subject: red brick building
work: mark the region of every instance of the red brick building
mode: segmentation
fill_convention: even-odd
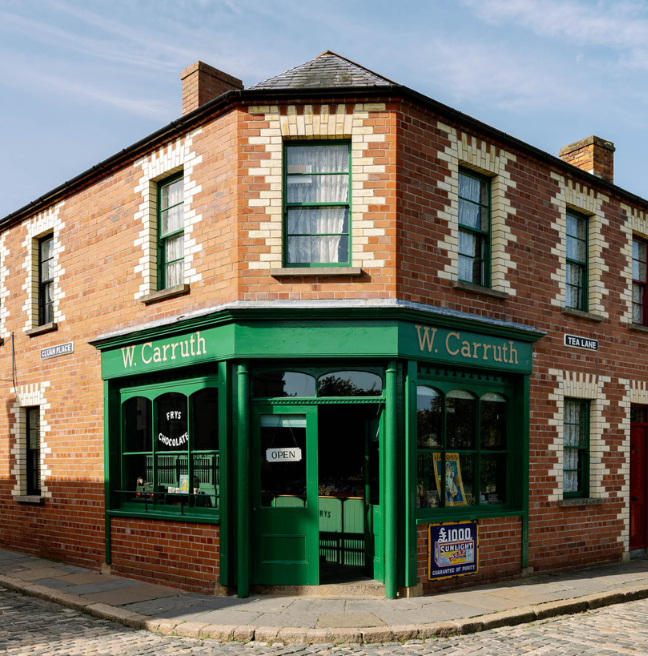
[[[183,72],[183,117],[0,221],[0,361],[4,412],[0,413],[0,545],[93,568],[106,563],[116,572],[205,592],[223,586],[245,597],[253,585],[311,585],[369,577],[383,583],[388,596],[625,558],[648,547],[646,485],[648,377],[638,355],[648,343],[647,201],[613,185],[613,145],[594,136],[566,147],[559,159],[330,52],[246,90],[238,80],[199,62]]]

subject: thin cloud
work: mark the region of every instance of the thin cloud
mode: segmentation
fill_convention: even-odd
[[[628,2],[577,2],[573,0],[544,0],[540,2],[533,0],[461,0],[463,5],[470,8],[475,16],[487,23],[494,25],[511,23],[544,37],[558,39],[568,44],[602,47],[629,53],[617,60],[617,64],[644,68],[648,63],[648,23],[645,5]]]

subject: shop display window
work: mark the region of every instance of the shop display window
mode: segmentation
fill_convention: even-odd
[[[421,509],[454,508],[471,506],[502,507],[509,501],[507,494],[510,461],[508,433],[511,420],[511,404],[506,396],[499,393],[450,387],[447,383],[437,388],[431,384],[417,386],[417,507]]]
[[[152,387],[136,391],[122,391],[121,481],[119,489],[114,491],[118,508],[136,511],[190,514],[213,513],[219,509],[220,479],[218,392],[214,384],[207,386],[200,384],[179,385],[172,391]]]
[[[309,398],[316,397],[320,398],[339,397],[380,397],[383,393],[383,379],[376,373],[359,370],[346,370],[321,373],[321,369],[315,372],[316,376],[309,373],[290,371],[277,371],[259,372],[254,376],[252,386],[254,398]]]

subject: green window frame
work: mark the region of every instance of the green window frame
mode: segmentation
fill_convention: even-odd
[[[590,441],[590,400],[566,398],[564,402],[563,445],[563,494],[564,498],[583,497],[589,497]]]
[[[284,251],[283,262],[285,267],[335,267],[350,266],[352,249],[351,230],[352,203],[351,198],[351,145],[349,141],[330,141],[284,142],[283,165],[283,237]]]
[[[26,489],[27,495],[41,496],[40,459],[40,406],[25,408],[26,432]]]
[[[38,241],[38,325],[45,325],[54,321],[54,273],[53,234],[42,237]]]
[[[184,220],[183,216],[184,196],[184,182],[183,171],[158,183],[157,192],[158,276],[158,291],[184,284]]]
[[[633,237],[632,250],[632,319],[633,323],[641,325],[648,325],[648,298],[647,294],[648,288],[648,242],[635,236]]]
[[[121,424],[119,439],[120,466],[118,487],[112,490],[114,507],[119,510],[152,515],[186,515],[216,519],[220,516],[221,476],[221,457],[223,434],[220,401],[217,378],[206,377],[202,379],[123,389],[120,394]]]
[[[567,208],[566,217],[566,299],[565,303],[566,307],[587,312],[589,307],[588,252],[588,232],[589,224],[588,217],[572,210]]]
[[[420,379],[417,388],[416,438],[417,442],[417,513],[419,517],[437,514],[473,514],[480,511],[485,514],[507,511],[519,506],[520,490],[514,484],[520,474],[519,459],[520,446],[513,433],[515,406],[512,389],[507,386],[484,386]]]
[[[491,265],[490,261],[491,249],[491,179],[486,176],[465,168],[460,168],[458,183],[459,242],[458,249],[458,277],[460,281],[487,287],[491,285]]]

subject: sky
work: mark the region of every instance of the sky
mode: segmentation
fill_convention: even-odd
[[[242,80],[246,88],[331,50],[366,67],[557,156],[561,147],[593,134],[615,143],[615,184],[648,199],[648,83],[648,4],[647,0],[291,0],[0,0],[0,201],[1,218],[181,116],[181,71],[199,59]]]

